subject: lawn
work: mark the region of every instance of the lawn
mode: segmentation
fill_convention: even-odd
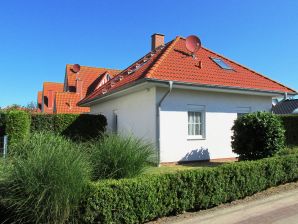
[[[184,170],[199,169],[205,167],[213,167],[221,165],[228,162],[209,162],[203,161],[205,162],[198,162],[190,163],[175,165],[162,165],[159,167],[150,167],[146,169],[145,174],[158,174],[173,173]],[[294,154],[298,153],[298,146],[287,146],[284,151],[283,151],[278,155],[283,155]]]
[[[199,169],[205,167],[213,167],[218,166],[224,164],[224,162],[207,162],[203,161],[205,162],[200,162],[188,163],[176,165],[163,165],[159,167],[149,167],[145,172],[145,174],[158,174],[173,173],[184,170]]]

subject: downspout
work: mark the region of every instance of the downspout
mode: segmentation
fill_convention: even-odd
[[[157,130],[157,141],[158,139],[157,144],[157,165],[160,166],[160,117],[161,105],[162,103],[165,99],[171,92],[173,87],[173,81],[169,81],[169,89],[162,98],[159,102],[157,106],[157,120],[156,118],[157,127],[156,132]]]

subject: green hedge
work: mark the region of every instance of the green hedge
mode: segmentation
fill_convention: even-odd
[[[107,125],[107,121],[105,116],[101,115],[77,114],[28,114],[27,112],[15,110],[9,111],[0,111],[0,136],[8,134],[13,141],[15,141],[14,138],[23,138],[28,132],[28,121],[31,132],[41,132],[48,131],[69,137],[76,141],[76,139],[83,140],[88,140],[97,137],[103,133]],[[20,135],[19,130],[22,127],[26,129],[23,134]]]
[[[5,132],[8,136],[9,141],[9,145],[11,145],[23,140],[24,140],[29,137],[30,131],[30,116],[27,112],[18,110],[11,110],[10,112],[9,110],[5,116]]]
[[[286,132],[285,133],[286,140],[286,144],[290,145],[294,145],[298,146],[298,115],[282,115],[281,118],[285,127]]]
[[[204,209],[228,202],[248,196],[272,186],[288,182],[298,180],[298,155],[292,155],[283,157],[276,157],[255,161],[240,162],[229,164],[214,168],[209,168],[187,171],[171,174],[145,176],[140,178],[109,181],[103,181],[90,184],[88,194],[81,205],[81,223],[142,223],[159,217],[181,213],[184,211]]]
[[[86,140],[97,137],[103,132],[104,132],[106,127],[107,123],[105,116],[101,115],[96,115],[80,114],[82,115],[74,114],[32,114],[31,131],[33,132],[50,131],[55,133],[64,135],[70,137],[74,139]]]
[[[5,126],[6,120],[5,122],[6,118],[6,113],[1,111],[0,112],[0,137],[5,135]]]

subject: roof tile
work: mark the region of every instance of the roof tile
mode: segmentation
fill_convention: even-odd
[[[77,103],[80,99],[80,95],[76,93],[64,92],[60,92],[56,94],[56,96],[55,113],[62,114],[60,113],[67,114],[77,114],[86,113],[90,112],[90,109],[87,107],[81,107],[77,106]]]
[[[84,103],[92,101],[109,91],[116,90],[121,87],[135,82],[140,79],[145,78],[157,80],[181,82],[208,86],[227,87],[231,88],[250,89],[261,91],[269,91],[295,93],[295,90],[287,87],[275,81],[222,56],[203,47],[195,54],[195,60],[190,54],[186,48],[185,43],[185,39],[181,37],[176,37],[176,39],[166,44],[164,48],[157,49],[153,56],[144,64],[129,75],[127,71],[133,69],[137,63],[139,64],[142,59],[147,58],[153,52],[150,52],[117,75],[110,81],[119,80],[119,76],[124,77],[120,81],[116,81],[114,85],[107,83],[79,102],[79,105],[84,105]],[[217,65],[211,58],[219,58],[232,68],[233,70],[224,69]]]

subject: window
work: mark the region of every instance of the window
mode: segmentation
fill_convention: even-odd
[[[202,112],[194,111],[189,111],[188,114],[188,136],[193,137],[203,137],[203,114]]]
[[[113,132],[117,134],[118,132],[118,115],[117,111],[114,111],[113,114]]]
[[[115,114],[115,133],[118,133],[118,116],[119,115]]]
[[[231,67],[222,60],[223,59],[217,58],[211,58],[217,65],[223,69],[229,70],[233,70],[233,68]]]

